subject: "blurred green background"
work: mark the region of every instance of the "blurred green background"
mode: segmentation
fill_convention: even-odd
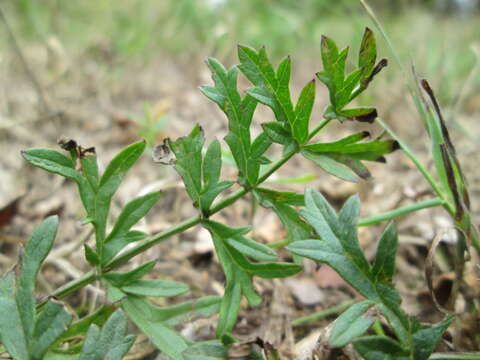
[[[374,26],[358,0],[163,0],[106,0],[84,1],[46,0],[4,0],[0,7],[23,48],[36,43],[47,43],[54,39],[74,58],[88,57],[103,62],[107,59],[113,70],[125,63],[147,63],[155,58],[173,58],[195,67],[201,65],[204,56],[214,56],[227,63],[235,63],[235,44],[242,43],[254,46],[266,45],[274,60],[289,54],[296,58],[317,59],[321,34],[332,36],[341,44],[353,44],[355,52],[365,26]],[[477,67],[480,37],[480,0],[370,0],[369,3],[390,37],[400,60],[407,70],[413,62],[419,72],[432,80],[441,99],[452,104],[468,83],[469,94],[479,93],[480,76],[471,74]],[[393,59],[392,54],[378,33],[381,55]],[[3,53],[9,53],[7,38],[2,30],[1,44]]]

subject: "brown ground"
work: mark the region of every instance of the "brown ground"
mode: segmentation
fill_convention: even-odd
[[[197,86],[211,82],[208,71],[200,58],[173,61],[160,58],[147,64],[122,62],[100,48],[96,57],[69,57],[55,48],[31,47],[24,53],[48,106],[42,113],[39,94],[15,55],[3,58],[0,67],[2,77],[0,103],[0,207],[11,207],[0,213],[0,267],[2,272],[11,267],[32,230],[45,216],[55,213],[60,215],[60,228],[56,243],[39,278],[39,293],[46,294],[88,270],[81,246],[86,239],[91,244],[90,229],[80,224],[83,214],[73,183],[28,165],[21,159],[20,150],[32,147],[57,147],[56,140],[62,135],[73,138],[85,146],[95,146],[102,167],[124,146],[138,139],[138,128],[128,114],[141,114],[144,100],[153,104],[161,115],[168,115],[168,122],[158,135],[159,142],[165,137],[176,138],[186,134],[195,123],[201,124],[209,140],[215,136],[220,139],[225,135],[226,120],[214,105],[201,95]],[[357,295],[329,269],[307,262],[304,272],[293,279],[269,281],[256,278],[256,285],[265,300],[258,308],[243,308],[235,333],[247,341],[260,337],[280,348],[287,358],[293,358],[293,351],[307,351],[333,317],[292,328],[290,320],[323,310],[353,298]],[[306,161],[296,157],[280,171],[276,178],[314,174],[317,179],[306,184],[274,185],[280,188],[301,191],[307,186],[320,190],[336,205],[341,205],[349,195],[359,191],[362,201],[362,216],[369,216],[431,195],[420,174],[401,152],[390,155],[386,165],[371,165],[373,179],[355,184],[338,181]],[[405,310],[427,322],[438,322],[443,316],[435,309],[425,283],[424,264],[430,242],[438,230],[452,225],[443,209],[433,209],[398,219],[400,245],[395,282],[402,295]],[[151,249],[130,261],[129,268],[148,259],[157,260],[155,277],[183,281],[192,287],[191,293],[168,301],[175,302],[192,297],[222,294],[224,278],[216,258],[212,257],[212,245],[207,233],[199,228],[194,228]],[[125,202],[141,193],[158,189],[164,191],[161,200],[138,227],[152,234],[167,228],[195,214],[195,210],[187,198],[180,179],[171,167],[154,164],[148,152],[131,172],[113,200],[112,213],[116,216]],[[380,113],[428,163],[427,142],[417,116],[404,99],[409,97],[401,83],[395,87],[380,79],[370,90],[378,99]],[[476,154],[479,148],[475,140],[479,131],[480,98],[471,95],[465,101],[467,110],[456,120],[471,133],[471,138],[457,131],[453,132],[458,152],[471,186],[474,216],[478,224],[480,180]],[[456,351],[479,350],[478,315],[466,314],[449,331],[440,349],[447,352],[454,338]],[[277,218],[266,210],[260,208],[253,220],[255,239],[267,243],[280,240],[286,235]],[[439,299],[448,297],[452,269],[448,260],[453,252],[452,244],[444,244],[436,260]],[[241,200],[237,203],[214,217],[230,225],[250,224],[249,201]],[[192,339],[211,338],[216,319],[184,323],[179,330]],[[68,298],[70,304],[90,309],[103,302],[103,291],[89,287]],[[294,73],[301,81],[293,81],[294,93],[318,71],[318,61],[305,60]],[[375,243],[384,226],[360,228],[360,241],[370,256],[374,255]],[[155,359],[156,350],[141,335],[130,359]],[[464,303],[478,297],[478,276],[474,274],[472,263],[467,267],[466,279],[469,289],[461,299]],[[361,126],[332,124],[322,138],[333,140]],[[322,89],[312,121],[319,121],[326,96]],[[256,117],[257,124],[271,116],[267,109],[261,109]],[[235,170],[226,164],[224,178],[235,179]],[[233,355],[240,355],[244,348],[233,348]]]

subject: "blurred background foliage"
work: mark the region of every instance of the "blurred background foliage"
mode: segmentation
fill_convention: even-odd
[[[364,25],[373,26],[365,11],[357,0],[169,0],[106,0],[84,1],[46,0],[3,0],[1,7],[14,32],[24,42],[48,42],[54,36],[72,56],[104,57],[115,58],[117,62],[146,61],[158,56],[200,60],[206,56],[214,56],[223,61],[234,61],[235,43],[243,43],[255,46],[265,45],[275,58],[290,54],[297,58],[318,58],[319,44],[321,34],[332,36],[341,44],[359,44]],[[474,50],[480,40],[480,0],[369,0],[370,4],[384,25],[400,57],[405,64],[415,63],[421,73],[428,74],[436,80],[441,98],[452,98],[460,89],[477,63],[477,57]],[[388,49],[384,48],[379,51],[387,57],[392,57]],[[473,81],[473,86],[479,86],[478,75]],[[7,46],[6,37],[2,37],[2,47]]]

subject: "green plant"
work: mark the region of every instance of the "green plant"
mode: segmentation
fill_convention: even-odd
[[[147,145],[153,147],[157,142],[157,138],[162,129],[164,128],[168,120],[168,114],[166,114],[168,107],[167,103],[163,102],[152,106],[149,102],[145,101],[143,105],[143,115],[131,114],[128,116],[137,123],[138,129],[138,135],[146,141]]]
[[[235,185],[232,181],[221,181],[222,151],[219,140],[213,140],[204,152],[205,139],[201,127],[196,125],[188,135],[174,141],[167,139],[161,147],[164,152],[172,151],[176,158],[174,164],[199,215],[151,237],[132,228],[160,198],[160,193],[151,193],[132,200],[126,204],[110,230],[108,224],[110,204],[125,175],[140,157],[147,145],[142,141],[129,146],[117,154],[100,176],[94,148],[82,148],[72,140],[61,142],[62,148],[69,152],[69,157],[51,149],[31,149],[23,152],[23,156],[30,164],[75,181],[86,213],[85,223],[92,225],[95,231],[95,248],[85,245],[85,255],[93,270],[59,289],[52,296],[62,297],[96,280],[100,280],[107,291],[107,300],[120,307],[163,353],[175,360],[225,358],[228,345],[236,341],[233,332],[243,296],[253,307],[263,300],[253,287],[253,277],[280,278],[294,275],[302,270],[300,255],[328,263],[368,300],[353,306],[337,319],[330,340],[332,346],[341,346],[353,341],[357,350],[364,358],[427,359],[451,319],[433,327],[424,327],[401,311],[398,294],[392,285],[397,238],[394,226],[390,225],[382,236],[373,266],[367,262],[356,238],[356,226],[382,222],[419,209],[444,204],[437,201],[418,204],[357,221],[359,205],[357,197],[350,199],[338,216],[320,194],[308,189],[305,195],[262,187],[267,178],[297,154],[311,160],[327,172],[342,179],[353,181],[371,176],[364,161],[385,162],[385,156],[398,148],[398,141],[378,138],[366,142],[367,132],[356,133],[334,142],[313,142],[314,137],[334,119],[372,122],[378,115],[374,107],[356,107],[349,104],[363,91],[386,64],[385,60],[377,61],[376,43],[372,32],[366,28],[360,48],[357,68],[346,75],[348,48],[340,50],[331,38],[322,37],[321,54],[324,70],[316,75],[329,89],[330,104],[325,110],[322,121],[309,128],[315,97],[315,80],[308,82],[295,103],[290,95],[291,58],[284,58],[276,69],[270,63],[265,48],[258,50],[242,45],[237,48],[240,65],[227,69],[216,59],[207,59],[214,85],[202,86],[200,90],[224,112],[228,120],[228,133],[225,140],[238,170],[238,189],[226,195],[225,191]],[[147,297],[170,297],[189,291],[186,284],[170,281],[141,279],[154,268],[154,262],[147,262],[128,272],[117,272],[113,270],[154,245],[195,225],[201,225],[211,233],[218,258],[225,274],[226,281],[224,297],[205,297],[169,307],[160,307],[152,303]],[[61,333],[43,346],[53,354],[69,354],[73,358],[83,359],[82,351],[95,352],[92,358],[100,358],[114,349],[116,358],[121,358],[131,345],[132,337],[126,336],[122,312],[116,312],[106,321],[115,308],[107,304],[65,329],[71,319],[65,319]],[[286,228],[288,238],[270,247],[248,238],[249,227],[236,228],[211,220],[212,215],[226,208],[250,192],[261,205],[272,209]],[[193,344],[175,332],[174,327],[188,313],[206,316],[219,311],[217,340]],[[362,336],[373,323],[373,317],[368,310],[376,306],[389,322],[397,338]],[[258,104],[267,105],[272,111],[276,120],[262,124],[263,132],[253,139],[251,133],[253,116]],[[32,329],[35,316],[32,285],[27,292],[18,295],[18,299],[29,303],[29,317],[24,323]],[[295,255],[295,263],[282,262],[273,248],[285,246]],[[28,359],[35,355],[18,355],[7,335],[2,334],[1,339],[10,355],[19,359]],[[238,70],[253,84],[242,97],[237,87]],[[282,147],[282,157],[274,161],[267,152],[274,143]],[[11,274],[2,279],[7,289],[13,288]],[[51,306],[48,301],[39,304],[40,316]],[[103,341],[110,334],[115,341]],[[383,349],[383,354],[376,353],[378,345]],[[101,332],[97,327],[105,323]],[[113,349],[105,348],[107,342]]]

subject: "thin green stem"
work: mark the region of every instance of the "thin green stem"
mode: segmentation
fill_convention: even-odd
[[[436,353],[432,354],[429,358],[431,360],[446,360],[450,359],[465,360],[480,360],[480,353],[476,352],[474,353]]]
[[[379,214],[361,219],[358,221],[357,226],[361,227],[373,225],[386,221],[414,212],[424,209],[438,206],[442,206],[446,203],[442,199],[438,198],[431,199],[409,205],[395,209]]]
[[[201,223],[201,217],[197,215],[171,228],[152,236],[145,241],[130,249],[121,255],[115,258],[104,267],[103,272],[107,272],[129,261],[130,259],[152,247],[162,241],[172,236],[183,232],[188,229]],[[55,291],[52,295],[58,297],[63,297],[89,284],[97,278],[92,270],[78,279],[74,280]],[[227,207],[252,190],[254,188],[242,188],[228,196],[213,207],[210,212],[211,215]],[[266,180],[292,157],[295,155],[296,151],[291,151],[269,168],[258,180],[258,185]]]
[[[403,72],[404,68],[399,56],[395,49],[392,42],[388,36],[385,30],[376,16],[373,10],[372,9],[365,0],[359,0],[359,1],[364,8],[374,24],[385,40],[392,53],[394,58],[398,65],[402,70]]]
[[[64,297],[73,292],[93,282],[97,278],[95,274],[95,270],[91,270],[83,275],[79,278],[74,280],[55,290],[53,294],[41,301],[38,305],[39,307],[46,303],[48,299],[51,296],[55,297],[60,298]]]
[[[386,335],[382,327],[381,322],[377,320],[378,321],[375,321],[373,325],[373,329],[378,336],[386,336]]]
[[[292,326],[299,326],[311,322],[339,313],[343,311],[358,301],[353,300],[349,300],[338,305],[328,308],[319,312],[298,318],[292,321]]]
[[[416,156],[411,150],[397,135],[388,125],[379,118],[375,119],[392,138],[396,140],[404,152],[415,165],[422,174],[431,187],[440,199],[444,201],[443,205],[447,210],[451,214],[455,214],[455,210],[453,206],[447,201],[446,196],[442,190],[435,181],[432,176],[419,160]]]
[[[308,137],[308,141],[310,140],[327,125],[328,125],[331,120],[332,119],[325,119],[321,121],[310,133]]]
[[[162,241],[174,235],[181,233],[194,226],[200,223],[201,219],[199,215],[197,215],[175,226],[155,235],[151,237],[146,241],[126,251],[126,252],[110,261],[104,268],[103,272],[107,272],[125,263],[137,255],[144,252],[148,249]]]

